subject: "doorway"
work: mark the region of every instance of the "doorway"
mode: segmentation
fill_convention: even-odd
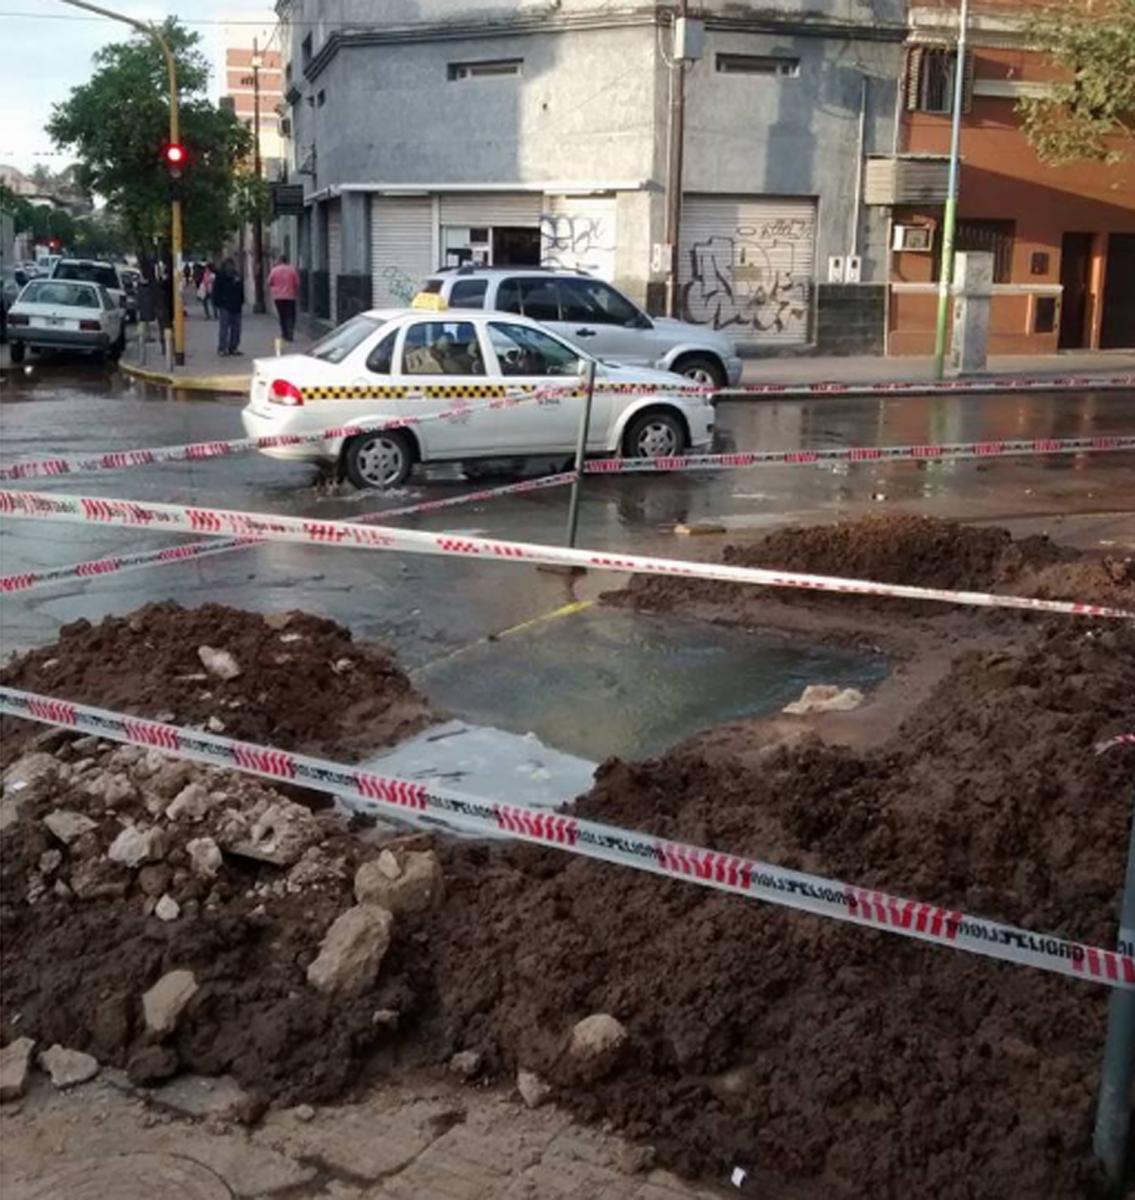
[[[492,261],[494,266],[527,267],[539,267],[541,249],[539,228],[494,226],[492,230]]]
[[[1107,259],[1100,341],[1100,349],[1135,348],[1135,234],[1113,234],[1108,237]]]
[[[1062,300],[1058,344],[1058,349],[1079,349],[1089,345],[1090,333],[1087,327],[1089,299],[1092,233],[1065,233],[1062,238],[1060,280],[1062,287]]]

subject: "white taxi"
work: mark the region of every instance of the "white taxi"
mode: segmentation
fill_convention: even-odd
[[[249,436],[308,435],[348,425],[376,425],[386,421],[407,421],[407,426],[264,449],[270,456],[335,464],[359,488],[395,487],[405,482],[416,462],[461,461],[474,469],[478,459],[571,456],[576,446],[584,401],[580,379],[591,356],[527,318],[514,314],[447,309],[441,297],[420,298],[428,307],[376,309],[355,316],[304,353],[254,360],[250,399],[241,416]],[[714,409],[707,396],[689,391],[689,381],[669,372],[598,362],[587,448],[588,455],[671,456],[707,448],[713,439]],[[507,394],[541,393],[530,402],[490,408],[490,399]]]

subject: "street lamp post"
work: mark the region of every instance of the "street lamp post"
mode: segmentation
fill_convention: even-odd
[[[266,312],[263,261],[263,219],[260,207],[260,184],[262,169],[260,141],[260,100],[259,73],[264,61],[258,47],[258,39],[254,38],[251,64],[253,73],[254,129],[254,175],[256,183],[253,195],[255,205],[254,218],[254,312],[262,313]]]
[[[176,65],[171,48],[156,26],[83,0],[60,0],[65,4],[125,23],[152,38],[162,50],[167,69],[169,92],[169,146],[180,145],[179,122],[179,104]],[[169,284],[171,291],[171,307],[175,365],[185,365],[185,315],[180,291],[182,244],[182,212],[180,199],[175,195],[171,200],[171,277]]]

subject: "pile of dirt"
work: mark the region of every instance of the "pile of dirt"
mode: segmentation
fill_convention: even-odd
[[[730,566],[778,569],[924,587],[1024,595],[1088,602],[1135,609],[1135,563],[1129,558],[1093,557],[1036,535],[1017,540],[1004,528],[971,526],[922,516],[894,515],[819,526],[779,529],[750,544],[726,546],[722,561]],[[623,591],[606,595],[605,600],[663,612],[703,600],[738,610],[772,596],[780,603],[860,611],[885,603],[889,612],[939,616],[951,611],[949,606],[928,602],[889,600],[783,588],[772,591],[747,585],[638,576]]]
[[[1091,1179],[1090,1126],[1105,1023],[1105,989],[561,855],[524,848],[493,853],[458,847],[448,867],[450,899],[431,938],[449,1036],[509,1068],[519,1065],[549,1078],[569,1104],[651,1141],[665,1160],[693,1173],[723,1174],[742,1163],[765,1185],[811,1183],[824,1198],[900,1195],[952,1198],[1084,1197]],[[648,763],[606,763],[593,792],[576,805],[582,815],[880,888],[1104,945],[1114,944],[1135,750],[1093,754],[1097,738],[1131,725],[1135,678],[1135,630],[1075,623],[1013,651],[968,654],[888,746],[861,755],[816,744],[772,751],[756,766],[743,767],[718,744],[710,757],[693,744]],[[561,1054],[572,1021],[594,1011],[614,1014],[630,1031],[632,1048],[621,1071],[583,1090],[561,1076]]]
[[[432,719],[426,704],[385,647],[353,641],[349,631],[335,622],[296,611],[263,616],[214,603],[187,609],[173,602],[152,603],[125,617],[107,617],[96,625],[82,619],[64,627],[57,642],[22,655],[0,668],[0,684],[184,725],[201,725],[229,736],[307,752],[343,755],[391,744],[427,725]],[[4,756],[9,760],[37,730],[27,723],[4,721]]]

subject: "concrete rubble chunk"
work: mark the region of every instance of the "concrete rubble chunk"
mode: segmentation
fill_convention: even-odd
[[[100,1065],[94,1057],[80,1051],[65,1048],[58,1044],[53,1044],[49,1049],[40,1053],[38,1061],[40,1066],[48,1073],[54,1086],[60,1089],[71,1087],[88,1081],[98,1074]]]
[[[107,808],[113,809],[134,799],[136,794],[135,787],[129,778],[122,772],[104,771],[87,780],[84,785],[87,794],[96,799],[101,799]]]
[[[166,817],[172,821],[182,821],[199,822],[208,814],[216,802],[213,796],[204,785],[194,781],[183,788],[165,810]]]
[[[517,1089],[526,1106],[531,1109],[536,1109],[551,1099],[552,1087],[534,1073],[520,1068],[517,1075]]]
[[[860,706],[864,699],[863,693],[855,688],[840,688],[835,685],[807,685],[799,699],[784,706],[782,712],[794,715],[804,715],[834,711],[850,711]]]
[[[199,1119],[240,1120],[255,1103],[253,1097],[231,1076],[210,1077],[194,1074],[183,1074],[156,1088],[148,1097],[150,1102],[175,1111],[185,1116]]]
[[[198,647],[198,656],[202,664],[209,673],[216,677],[227,681],[237,678],[242,674],[242,670],[238,662],[230,652],[205,645]]]
[[[185,969],[177,969],[164,974],[142,997],[146,1028],[157,1035],[165,1034],[173,1031],[186,1007],[198,990],[198,985],[194,973]]]
[[[591,1015],[576,1023],[571,1032],[567,1053],[575,1077],[583,1082],[595,1082],[612,1071],[628,1042],[628,1033],[622,1023],[609,1014],[601,1013]]]
[[[154,915],[163,922],[170,922],[176,920],[180,915],[181,910],[179,903],[167,893],[159,898],[154,909]]]
[[[397,854],[385,849],[378,859],[363,863],[356,872],[354,888],[356,900],[361,904],[379,904],[397,915],[422,913],[440,904],[444,894],[444,876],[436,853],[432,851],[402,851]],[[395,867],[398,874],[391,874]]]
[[[167,848],[167,838],[161,829],[153,827],[144,830],[134,825],[126,825],[114,840],[107,852],[107,857],[110,861],[119,863],[129,868],[135,868],[147,862],[160,861],[165,855]]]
[[[280,866],[288,866],[298,861],[307,848],[323,840],[323,830],[318,821],[307,808],[291,801],[281,799],[266,805],[249,825],[246,814],[229,809],[229,818],[217,835],[220,846],[231,853]]]
[[[7,1103],[18,1099],[24,1095],[31,1062],[31,1056],[35,1046],[35,1040],[29,1037],[21,1037],[8,1044],[0,1052],[0,1103]]]
[[[215,840],[210,837],[195,838],[186,843],[185,849],[189,855],[191,867],[194,874],[202,878],[211,878],[215,877],[223,862],[223,855]]]
[[[55,849],[50,849],[41,854],[38,861],[38,869],[42,875],[49,875],[55,872],[61,866],[63,859],[62,851]]]
[[[53,755],[42,751],[36,751],[22,756],[13,762],[3,774],[3,789],[5,794],[22,792],[32,794],[39,798],[55,783],[59,772],[59,763]]]
[[[69,845],[86,833],[93,831],[97,828],[96,822],[82,813],[66,809],[53,811],[43,818],[43,824],[63,845]]]
[[[322,941],[318,955],[308,968],[307,980],[318,990],[325,993],[359,994],[374,983],[390,943],[394,917],[388,910],[376,905],[367,904],[354,906],[340,914],[331,925]]]
[[[448,1066],[451,1072],[467,1080],[475,1078],[480,1072],[482,1064],[482,1056],[477,1051],[468,1050],[455,1053],[450,1060]]]

